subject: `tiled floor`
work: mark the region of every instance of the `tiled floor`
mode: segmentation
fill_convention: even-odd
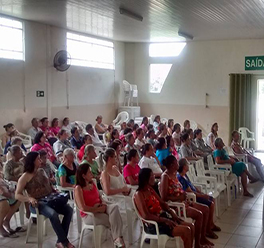
[[[238,194],[237,198],[228,209],[223,212],[217,222],[217,224],[222,228],[222,232],[216,233],[219,235],[219,239],[211,241],[215,243],[215,248],[252,248],[250,247],[264,248],[263,211],[263,192],[264,183],[259,182],[254,184],[249,184],[249,191],[254,194],[254,198],[248,198]],[[33,224],[30,239],[29,238],[30,243],[25,244],[25,233],[19,233],[20,237],[16,239],[0,238],[0,247],[17,247],[21,248],[26,247],[33,248],[37,248],[36,239],[36,226]],[[124,238],[127,247],[139,248],[141,231],[138,220],[134,223],[133,234],[133,245],[128,245],[127,228],[124,226]],[[43,245],[44,248],[54,247],[56,242],[56,237],[49,223],[48,226],[48,234],[45,238]],[[71,224],[69,236],[70,241],[77,247],[79,239],[79,235],[77,229],[76,221],[75,217],[72,224]],[[83,239],[83,243],[82,247],[93,247],[92,231],[87,231]],[[108,238],[104,241],[103,240],[102,248],[109,248],[113,247],[109,232],[103,236]],[[174,247],[174,243],[168,241],[167,246],[170,247]],[[144,248],[149,248],[151,245],[144,244]],[[12,220],[12,224],[14,227],[16,222]]]

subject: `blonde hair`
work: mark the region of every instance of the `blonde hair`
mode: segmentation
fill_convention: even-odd
[[[75,156],[74,150],[71,148],[66,148],[63,152],[63,162],[64,164],[67,160],[67,158],[66,157],[71,154],[74,156]]]
[[[85,149],[84,155],[83,159],[87,159],[88,158],[88,154],[93,150],[95,150],[95,147],[91,144],[90,144],[86,146]]]

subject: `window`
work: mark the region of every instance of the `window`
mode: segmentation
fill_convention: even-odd
[[[16,20],[0,17],[0,57],[3,58],[20,60],[24,60],[24,53],[23,30],[23,26],[22,22]]]
[[[152,57],[175,57],[179,55],[182,51],[184,48],[186,44],[185,42],[179,42],[177,43],[154,43],[149,45],[149,56]]]
[[[67,50],[70,54],[71,58],[71,64],[73,65],[89,67],[109,69],[115,69],[114,60],[114,46],[113,42],[98,39],[67,32]]]
[[[149,92],[152,93],[160,93],[162,89],[164,83],[169,73],[172,66],[172,64],[151,64],[150,67],[150,73]]]

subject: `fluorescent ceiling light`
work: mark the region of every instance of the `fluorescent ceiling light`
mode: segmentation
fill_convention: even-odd
[[[183,32],[179,31],[178,34],[180,36],[190,40],[193,40],[194,37],[193,36]]]
[[[184,48],[186,44],[186,42],[178,42],[176,43],[154,43],[149,45],[149,56],[152,57],[175,57],[179,55],[182,51]]]
[[[119,8],[120,15],[121,14],[122,14],[134,19],[139,21],[143,21],[143,17],[133,12],[132,12],[129,10],[123,8]]]

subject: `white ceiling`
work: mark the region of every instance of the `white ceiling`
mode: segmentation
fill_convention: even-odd
[[[179,40],[177,33],[180,30],[193,36],[195,40],[235,39],[252,38],[264,38],[264,0],[0,0],[0,13],[17,17],[23,19],[36,21],[86,33],[111,39],[130,42],[163,41],[168,41]],[[140,15],[145,19],[141,22],[119,14],[119,7],[123,7],[132,11]]]

